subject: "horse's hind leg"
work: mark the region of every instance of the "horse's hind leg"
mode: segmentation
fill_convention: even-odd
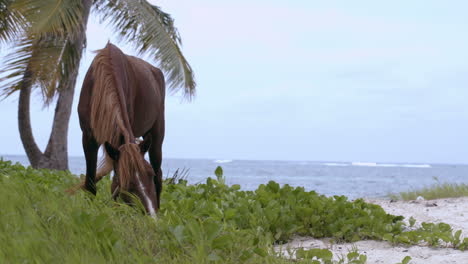
[[[88,135],[85,133],[83,133],[82,142],[84,152],[86,161],[86,170],[85,189],[96,196],[96,183],[95,181],[97,164],[97,160],[99,145],[93,136]]]
[[[149,150],[149,154],[150,162],[152,166],[156,176],[154,179],[155,188],[156,192],[156,197],[157,209],[161,208],[160,207],[160,198],[162,191],[162,185],[163,185],[161,165],[162,161],[162,147],[163,135],[159,134],[160,133],[156,134],[152,131],[148,136],[152,136],[152,143]]]
[[[162,160],[162,154],[161,147],[157,148],[155,143],[154,148],[152,144],[152,146],[149,151],[150,161],[156,176],[155,175],[154,181],[156,193],[156,197],[157,209],[161,208],[160,207],[160,198],[162,191],[162,187],[163,183],[162,176],[161,164]]]

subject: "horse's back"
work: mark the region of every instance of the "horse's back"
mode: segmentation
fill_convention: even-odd
[[[155,122],[163,122],[165,93],[164,80],[162,72],[157,68],[145,61],[132,56],[126,56],[134,76],[135,83],[134,86],[135,91],[133,119],[132,124],[135,136],[141,136],[151,128]]]
[[[138,81],[137,88],[144,90],[149,89],[148,93],[152,93],[157,96],[160,100],[164,100],[165,94],[164,77],[160,69],[155,67],[149,63],[143,60],[136,57],[135,56],[126,56],[130,66],[135,74],[136,80]]]

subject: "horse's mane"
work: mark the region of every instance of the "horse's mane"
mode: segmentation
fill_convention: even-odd
[[[127,82],[125,79],[126,75],[123,65],[116,66],[115,63],[121,63],[125,61],[125,55],[115,46],[108,44],[105,48],[98,50],[95,58],[92,63],[93,75],[95,82],[92,90],[91,103],[91,125],[95,139],[101,144],[107,141],[115,147],[120,146],[120,135],[124,135],[125,143],[129,142],[132,136],[127,114],[126,103],[124,97],[123,85]]]
[[[140,147],[136,144],[131,143],[129,144],[125,144],[120,147],[120,156],[118,164],[119,177],[121,190],[128,190],[130,183],[130,177],[129,177],[132,173],[137,172],[141,175],[145,175],[146,169],[144,161],[140,152]]]
[[[134,143],[134,139],[128,115],[127,103],[125,99],[124,87],[128,84],[126,68],[128,66],[126,56],[122,51],[112,44],[108,43],[105,48],[98,50],[95,58],[92,63],[93,75],[95,82],[92,90],[91,103],[91,127],[95,138],[100,145],[107,141],[115,148],[120,149],[120,155],[118,166],[120,186],[123,191],[128,189],[132,172],[144,173],[145,164],[140,152],[138,145]],[[104,164],[108,173],[110,168],[108,164]],[[123,135],[124,142],[120,142]]]

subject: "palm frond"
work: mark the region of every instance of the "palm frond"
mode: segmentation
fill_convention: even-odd
[[[0,0],[0,43],[5,44],[8,42],[18,38],[24,30],[25,26],[25,21],[22,15],[16,10],[10,7],[14,1],[12,0]]]
[[[67,79],[78,59],[78,49],[72,45],[69,39],[65,39],[57,38],[53,35],[49,37],[44,36],[40,39],[30,38],[23,38],[10,53],[6,57],[6,62],[0,72],[4,73],[0,78],[0,82],[3,96],[8,96],[20,89],[20,85],[23,80],[24,74],[27,70],[30,74],[31,82],[34,87],[40,88],[45,104],[48,105],[54,98],[59,87],[64,87],[61,82]]]
[[[40,88],[46,105],[50,103],[55,96],[58,89],[63,86],[74,66],[78,63],[79,58],[78,49],[83,47],[73,47],[74,39],[83,31],[83,7],[82,0],[0,0],[0,40],[13,46],[9,51],[0,70],[0,93],[5,97],[20,89],[20,85],[27,70],[33,86]]]
[[[21,81],[25,73],[31,56],[32,50],[32,40],[24,38],[19,41],[15,43],[17,45],[12,46],[10,52],[5,56],[4,63],[0,71],[2,74],[0,78],[0,82],[2,91],[2,96],[8,96],[19,90]]]
[[[27,69],[32,85],[40,88],[46,105],[50,103],[56,94],[58,88],[64,86],[60,83],[67,80],[69,75],[79,58],[78,49],[84,47],[74,47],[70,44],[83,31],[83,8],[81,0],[0,0],[0,25],[6,25],[5,29],[0,29],[0,39],[12,46],[9,53],[5,58],[5,62],[0,70],[0,85],[1,93],[5,96],[10,95],[19,89],[24,75]]]
[[[27,20],[29,26],[28,29],[28,34],[43,37],[43,35],[50,35],[52,34],[59,38],[72,37],[79,32],[82,26],[83,14],[83,6],[81,0],[15,0],[11,5],[11,9],[20,14]]]
[[[166,79],[169,84],[169,90],[176,92],[182,89],[185,96],[190,100],[195,93],[196,84],[194,78],[193,70],[183,55],[180,48],[181,40],[177,30],[174,26],[174,21],[170,15],[164,12],[158,7],[152,5],[144,0],[96,0],[95,4],[95,8],[98,13],[102,15],[102,20],[108,22],[118,33],[121,40],[132,43],[137,49],[141,55],[145,54],[150,55],[159,63],[161,68],[166,74]]]

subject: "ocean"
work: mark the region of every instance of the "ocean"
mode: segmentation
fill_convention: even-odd
[[[165,177],[170,176],[178,169],[188,169],[188,182],[193,184],[207,181],[207,177],[215,178],[214,171],[218,165],[222,167],[227,184],[239,184],[243,190],[254,190],[261,184],[265,184],[272,180],[282,184],[288,184],[292,186],[300,186],[328,196],[333,195],[345,195],[352,199],[364,197],[371,198],[385,198],[388,194],[419,189],[434,184],[438,181],[442,183],[468,183],[468,165],[427,164],[381,163],[357,162],[325,162],[303,161],[271,161],[249,160],[220,160],[198,159],[164,159],[163,164],[163,173]],[[84,157],[69,157],[70,171],[76,175],[85,174],[85,162]],[[29,163],[25,156],[18,156],[4,155],[3,159],[28,165]]]

